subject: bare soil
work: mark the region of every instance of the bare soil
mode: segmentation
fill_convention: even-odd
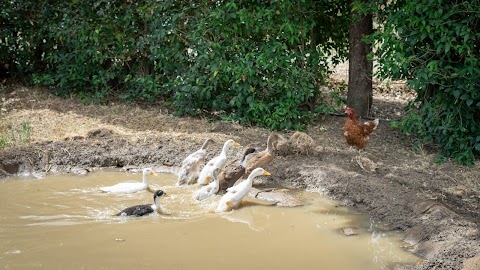
[[[275,186],[317,190],[358,209],[368,211],[372,216],[390,224],[390,229],[399,229],[405,232],[405,248],[424,258],[414,265],[397,265],[394,269],[480,269],[480,167],[478,163],[472,167],[460,166],[451,161],[441,164],[434,163],[437,154],[434,148],[425,146],[412,148],[411,139],[390,126],[389,119],[400,119],[403,115],[402,107],[414,96],[405,86],[377,85],[374,95],[374,110],[376,117],[384,119],[370,137],[370,143],[361,154],[345,145],[342,128],[345,118],[336,116],[326,116],[310,127],[305,133],[277,132],[288,140],[279,147],[278,155],[266,169],[273,175],[259,184],[258,188]],[[243,126],[233,123],[196,118],[180,118],[172,116],[168,110],[159,106],[112,104],[106,106],[84,105],[77,98],[61,99],[52,95],[45,89],[29,88],[13,83],[5,83],[0,86],[1,111],[0,118],[0,134],[5,134],[21,126],[22,120],[31,123],[31,143],[0,149],[0,178],[27,173],[36,175],[59,171],[69,171],[73,173],[84,173],[99,167],[155,166],[159,170],[175,170],[186,155],[199,148],[206,138],[213,138],[215,143],[209,147],[208,159],[219,152],[225,140],[231,138],[243,145],[233,153],[237,158],[243,151],[243,147],[266,148],[266,140],[271,131],[260,128]]]

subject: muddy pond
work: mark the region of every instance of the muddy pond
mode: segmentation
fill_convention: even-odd
[[[175,187],[176,175],[169,173],[161,173],[148,179],[154,189],[162,188],[169,196],[162,199],[162,205],[171,215],[154,214],[142,217],[116,217],[111,215],[131,205],[153,203],[152,193],[145,191],[124,195],[118,195],[100,192],[98,187],[131,181],[140,181],[142,174],[107,170],[99,170],[86,175],[56,174],[40,179],[29,177],[18,177],[0,180],[0,264],[5,269],[217,269],[225,268],[232,269],[321,269],[359,270],[392,269],[396,264],[414,263],[419,259],[402,249],[401,235],[395,232],[382,230],[383,226],[366,215],[356,212],[316,192],[296,191],[296,196],[304,202],[304,206],[294,207],[266,206],[249,203],[242,205],[239,209],[225,213],[216,213],[212,211],[220,199],[219,195],[198,203],[191,195],[199,186],[189,186]],[[346,227],[356,229],[356,235],[348,236],[341,230]]]

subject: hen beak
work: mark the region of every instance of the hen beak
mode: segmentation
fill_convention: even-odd
[[[150,175],[157,176],[157,174],[153,171],[151,171]]]
[[[241,146],[238,142],[234,141],[234,146]]]
[[[271,175],[268,171],[264,171],[263,175],[271,176],[269,175]]]

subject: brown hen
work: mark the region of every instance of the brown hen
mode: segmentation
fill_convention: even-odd
[[[348,115],[343,128],[344,132],[344,136],[348,145],[355,146],[358,150],[363,149],[367,145],[369,140],[369,136],[378,125],[379,123],[379,119],[369,121],[362,123],[359,121],[359,117],[355,110],[352,108],[347,107],[345,113]]]

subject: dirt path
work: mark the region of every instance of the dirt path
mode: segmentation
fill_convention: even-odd
[[[417,265],[399,265],[395,269],[480,269],[480,166],[463,167],[450,162],[435,165],[435,151],[426,147],[412,148],[409,139],[390,126],[388,122],[381,122],[378,128],[370,138],[370,143],[360,157],[356,150],[349,149],[344,142],[342,129],[344,118],[330,116],[319,120],[316,125],[309,127],[302,141],[291,140],[267,168],[272,174],[270,181],[261,185],[279,185],[295,188],[314,189],[330,195],[346,204],[369,211],[373,216],[389,223],[392,229],[405,230],[405,247],[426,259]],[[27,120],[31,127],[31,143],[20,146],[0,149],[0,178],[19,173],[42,173],[65,170],[80,173],[95,167],[116,167],[153,165],[160,169],[174,170],[185,156],[198,148],[206,138],[215,138],[208,159],[214,156],[227,138],[233,138],[245,147],[250,146],[264,148],[270,131],[263,129],[246,127],[229,123],[187,118],[176,118],[158,108],[120,105],[98,106],[85,106],[75,99],[62,100],[37,89],[29,89],[16,85],[2,85],[0,94],[2,111],[0,133],[10,132]],[[375,96],[377,116],[383,119],[401,117],[401,108],[406,102],[395,92],[377,90]],[[286,138],[292,138],[291,132],[279,132]],[[243,148],[234,154],[239,156]]]

